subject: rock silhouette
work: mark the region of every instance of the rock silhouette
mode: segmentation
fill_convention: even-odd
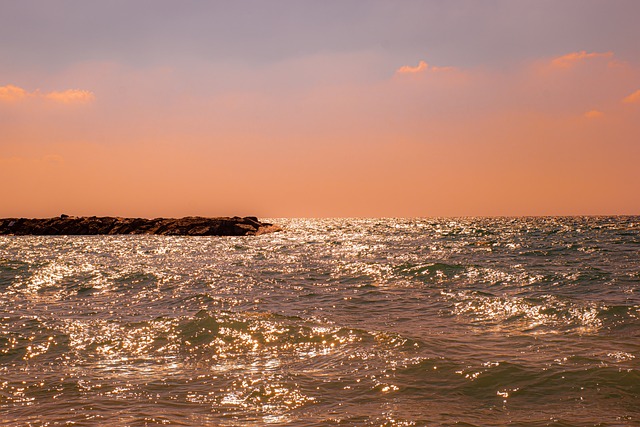
[[[215,218],[195,217],[146,219],[142,218],[102,217],[76,217],[63,214],[59,217],[39,219],[19,218],[8,218],[0,219],[0,235],[136,235],[140,234],[186,236],[233,236],[256,235],[272,232],[281,231],[280,227],[272,224],[261,222],[255,217],[223,217]]]

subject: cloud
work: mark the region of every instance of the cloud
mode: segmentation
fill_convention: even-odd
[[[597,110],[591,110],[584,113],[584,117],[588,118],[589,119],[594,119],[602,116],[605,114],[601,111]]]
[[[68,104],[88,103],[95,100],[95,96],[92,92],[85,90],[72,89],[61,91],[55,91],[43,93],[38,90],[31,92],[29,92],[22,88],[9,84],[10,85],[0,86],[0,101],[10,102],[23,100],[26,99],[41,99],[48,100],[59,103]]]
[[[67,104],[72,103],[87,103],[92,101],[95,99],[95,95],[90,91],[74,89],[71,89],[60,92],[55,91],[46,94],[43,96],[47,99]]]
[[[600,58],[609,58],[613,57],[613,52],[596,52],[588,53],[585,51],[580,51],[578,52],[574,52],[557,57],[552,60],[552,65],[559,68],[569,68],[578,63],[582,61],[591,59]]]
[[[407,65],[400,67],[396,72],[400,74],[411,74],[425,72],[426,70],[436,72],[441,71],[449,71],[454,69],[454,67],[444,67],[432,66],[425,62],[426,61],[420,60],[418,65],[414,67]]]
[[[11,85],[0,86],[0,100],[3,101],[10,101],[8,102],[19,100],[24,98],[28,96],[28,93],[23,89],[19,87]]]
[[[467,117],[476,117],[500,112],[505,115],[534,114],[575,119],[580,116],[591,119],[602,116],[604,111],[609,115],[615,115],[621,98],[636,86],[638,73],[631,64],[618,61],[612,52],[592,52],[582,51],[568,53],[558,57],[532,59],[510,67],[483,67],[467,68],[445,67],[449,72],[433,73],[443,68],[430,66],[426,61],[421,61],[416,65],[406,65],[397,69],[394,78],[396,97],[400,98],[398,111],[421,117],[420,121],[441,120],[444,115]],[[386,103],[391,102],[391,96],[386,96]]]
[[[637,90],[623,99],[623,102],[628,103],[640,103],[640,90]]]
[[[430,66],[424,61],[420,61],[418,65],[414,67],[406,65],[401,67],[396,71],[399,73],[417,73],[425,70]]]

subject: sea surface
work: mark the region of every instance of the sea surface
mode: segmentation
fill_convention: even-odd
[[[248,237],[92,236],[0,236],[0,426],[134,426],[157,425],[198,426],[332,426],[640,426],[640,217],[550,217],[538,218],[386,219],[274,219],[284,232]]]

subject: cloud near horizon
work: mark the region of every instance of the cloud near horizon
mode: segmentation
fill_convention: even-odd
[[[5,101],[15,101],[23,99],[29,95],[24,89],[10,84],[5,86],[0,86],[0,100]]]
[[[418,65],[414,67],[407,65],[401,67],[396,71],[399,73],[415,73],[420,72],[427,69],[429,66],[426,62],[421,60]]]
[[[86,103],[91,102],[95,100],[95,95],[91,92],[86,90],[71,89],[59,92],[55,91],[45,94],[44,97],[51,100],[67,104],[72,103]]]
[[[30,92],[20,87],[9,84],[4,86],[0,86],[0,101],[11,102],[20,101],[28,99],[35,99],[48,100],[64,104],[80,104],[89,103],[95,100],[95,96],[94,93],[86,90],[72,89],[61,91],[53,91],[44,93],[39,90],[37,90]]]
[[[444,71],[451,71],[455,70],[455,67],[445,66],[446,67],[432,66],[423,60],[420,60],[417,66],[412,66],[406,65],[402,66],[396,70],[396,73],[401,74],[412,74],[424,72],[429,71],[435,72]]]
[[[605,114],[601,111],[597,110],[590,110],[585,113],[584,116],[589,119],[594,119],[600,117],[601,117]]]
[[[587,60],[599,58],[605,58],[610,59],[614,56],[613,52],[592,52],[588,53],[585,51],[580,51],[578,52],[573,52],[554,58],[551,62],[552,65],[557,67],[564,68],[569,68],[578,63],[582,61]]]
[[[637,90],[629,95],[623,99],[623,102],[628,103],[640,103],[640,90]]]

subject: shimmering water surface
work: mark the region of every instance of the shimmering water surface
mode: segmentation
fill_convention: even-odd
[[[253,237],[168,237],[162,236],[0,237],[0,419],[3,425],[29,426],[258,425],[314,425],[607,426],[640,425],[640,217],[606,217],[598,218],[272,220],[286,228],[284,232]]]

